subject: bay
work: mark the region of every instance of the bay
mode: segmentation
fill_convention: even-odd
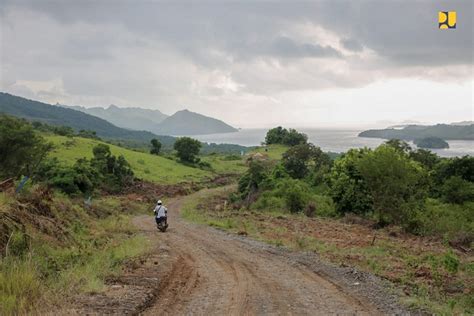
[[[374,148],[386,141],[384,139],[372,138],[365,138],[356,136],[363,130],[349,129],[319,129],[297,128],[297,130],[308,135],[308,140],[325,151],[336,152],[344,152],[352,148],[361,148],[365,147]],[[221,144],[220,143],[236,144],[244,146],[259,146],[264,141],[266,133],[269,129],[242,129],[237,132],[230,133],[203,135],[194,135],[192,137],[204,142]],[[450,157],[468,155],[474,155],[474,141],[456,140],[449,140],[450,149],[433,149],[432,151],[443,157]],[[410,141],[410,145],[415,149],[417,147]]]

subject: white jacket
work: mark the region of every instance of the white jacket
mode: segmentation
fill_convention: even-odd
[[[165,206],[161,205],[156,205],[155,210],[154,208],[154,213],[157,218],[166,217],[167,215],[167,208]]]

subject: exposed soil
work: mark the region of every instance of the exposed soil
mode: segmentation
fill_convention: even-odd
[[[183,196],[197,191],[204,188],[211,188],[220,186],[224,186],[235,181],[237,175],[233,174],[221,174],[211,179],[210,177],[207,181],[195,182],[185,182],[177,184],[171,184],[162,185],[142,180],[135,180],[133,184],[126,188],[121,194],[124,195],[132,195],[136,196],[136,199],[152,203],[156,202],[154,197],[161,196],[172,197]]]
[[[152,240],[156,240],[157,245],[150,257],[129,266],[123,276],[109,281],[108,289],[105,293],[83,296],[76,301],[74,312],[80,314],[117,314],[176,315],[188,314],[205,315],[252,315],[256,314],[287,315],[356,315],[404,314],[409,313],[397,304],[397,298],[387,290],[386,283],[369,274],[360,272],[351,268],[337,267],[320,260],[315,253],[299,253],[272,246],[240,236],[230,234],[207,227],[192,224],[180,219],[178,213],[184,198],[177,198],[169,205],[170,227],[166,233],[157,232],[152,216],[140,216],[135,219],[135,224]]]

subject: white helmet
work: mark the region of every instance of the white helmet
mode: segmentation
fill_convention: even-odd
[[[157,203],[158,205],[162,205],[162,201],[160,200],[158,200]]]

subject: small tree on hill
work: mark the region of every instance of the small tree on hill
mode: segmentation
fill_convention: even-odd
[[[47,154],[52,147],[40,136],[34,131],[31,125],[25,120],[14,118],[9,116],[1,115],[0,120],[0,179],[11,177],[16,178],[22,175],[26,175],[31,176],[41,161]]]
[[[161,142],[157,139],[152,139],[151,141],[151,145],[152,147],[150,151],[151,154],[158,155],[160,152],[162,146]]]
[[[404,222],[410,216],[409,212],[415,209],[416,204],[424,201],[426,196],[425,183],[427,176],[423,168],[416,162],[410,159],[404,154],[389,145],[381,145],[376,149],[367,153],[357,162],[356,167],[360,173],[366,184],[373,202],[373,207],[378,217],[379,223],[394,223],[399,224]]]
[[[190,163],[194,163],[198,161],[197,155],[198,155],[201,147],[201,143],[197,140],[193,139],[189,137],[181,137],[176,140],[173,148],[177,151],[177,155],[181,161]]]

